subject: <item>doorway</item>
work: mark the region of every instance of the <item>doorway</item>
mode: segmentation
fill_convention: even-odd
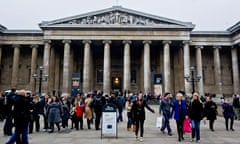
[[[117,76],[113,77],[112,78],[112,90],[115,92],[120,92],[122,88],[122,84],[121,77]]]

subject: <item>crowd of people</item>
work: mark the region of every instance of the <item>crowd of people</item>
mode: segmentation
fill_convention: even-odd
[[[86,119],[87,124],[87,129],[92,129],[94,123],[94,130],[100,130],[101,128],[100,124],[102,113],[102,107],[106,104],[112,104],[116,105],[118,111],[117,118],[117,122],[123,122],[123,110],[125,109],[127,113],[127,122],[126,127],[128,131],[133,130],[138,141],[143,141],[145,114],[145,108],[154,113],[156,112],[149,106],[147,101],[149,97],[140,92],[139,93],[123,95],[120,93],[111,92],[110,95],[105,94],[105,96],[102,91],[97,91],[85,94],[78,94],[75,96],[70,97],[67,95],[55,96],[46,94],[40,97],[34,94],[30,94],[23,90],[17,92],[14,88],[7,95],[0,94],[0,120],[4,122],[4,135],[11,136],[9,140],[6,144],[12,144],[15,142],[18,144],[28,144],[28,134],[33,133],[35,127],[35,132],[39,132],[41,128],[48,133],[52,133],[56,130],[58,131],[67,129],[84,130],[84,119]],[[200,142],[200,120],[209,120],[209,130],[214,131],[214,123],[217,118],[218,113],[217,108],[217,104],[213,101],[211,96],[208,93],[203,99],[198,92],[194,92],[191,97],[187,97],[184,92],[180,91],[174,97],[171,93],[167,92],[164,95],[158,96],[159,104],[159,112],[163,117],[163,123],[160,131],[164,134],[166,129],[169,136],[173,136],[170,121],[172,118],[176,121],[178,141],[184,141],[184,119],[191,118],[191,124],[192,141]],[[223,117],[225,118],[226,130],[234,131],[233,125],[234,123],[234,119],[239,119],[240,106],[239,97],[238,95],[233,95],[233,104],[230,104],[226,98],[222,102]],[[40,122],[40,117],[43,117],[43,127]],[[230,121],[230,130],[229,127],[229,119]],[[71,123],[69,126],[69,120]]]
[[[204,97],[200,96],[198,92],[193,92],[192,97],[187,97],[183,91],[179,91],[176,95],[174,101],[171,93],[166,93],[160,97],[160,106],[159,113],[163,115],[163,123],[160,129],[161,133],[165,133],[165,128],[167,128],[168,134],[170,136],[172,136],[172,132],[170,124],[168,119],[174,118],[176,122],[177,127],[178,139],[179,142],[184,140],[184,136],[183,136],[185,132],[183,128],[184,128],[185,120],[190,118],[191,136],[193,141],[200,142],[200,124],[202,119],[204,121],[209,120],[209,129],[213,132],[215,131],[214,127],[214,123],[217,118],[218,112],[218,108],[216,103],[212,99],[213,96],[207,93]],[[239,106],[240,108],[239,99],[239,95],[233,94],[233,104],[230,104],[227,98],[222,98],[222,104],[221,102],[222,110],[222,114],[225,119],[225,123],[226,131],[234,131],[233,125],[234,123],[234,119],[239,119],[238,114],[239,116]],[[230,130],[229,127],[229,119],[230,121]]]

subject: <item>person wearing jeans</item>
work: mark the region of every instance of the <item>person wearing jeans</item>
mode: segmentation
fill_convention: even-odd
[[[163,99],[160,104],[160,113],[159,111],[160,115],[162,111],[164,119],[164,123],[161,129],[160,129],[164,134],[164,130],[166,127],[168,131],[168,135],[171,136],[172,136],[172,131],[170,125],[169,118],[170,120],[170,110],[172,106],[172,101],[171,103],[170,96],[171,94],[167,92],[166,94],[165,92]]]
[[[229,104],[228,100],[226,99],[225,98],[223,105],[222,103],[223,115],[225,119],[225,124],[227,132],[229,129],[228,125],[229,121],[230,118],[230,130],[233,131],[234,131],[233,125],[234,123],[234,118],[235,114],[233,108],[233,106]]]
[[[192,141],[194,141],[196,135],[196,142],[200,142],[200,121],[202,120],[203,116],[203,105],[200,99],[199,93],[198,92],[194,92],[193,95],[193,97],[190,104],[189,109],[189,116],[192,121]]]

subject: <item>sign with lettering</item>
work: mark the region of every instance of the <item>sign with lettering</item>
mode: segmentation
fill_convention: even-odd
[[[118,132],[117,125],[117,109],[115,105],[113,104],[107,104],[103,107],[102,116],[102,125],[101,134],[101,138],[106,135],[107,136],[115,136],[117,139],[117,130]]]

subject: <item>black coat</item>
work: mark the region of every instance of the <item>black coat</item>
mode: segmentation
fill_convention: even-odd
[[[134,121],[139,120],[145,120],[145,106],[149,111],[154,112],[154,110],[149,107],[146,102],[147,101],[143,101],[142,104],[140,104],[136,101],[135,101],[132,106],[132,110],[133,118]]]
[[[202,120],[203,116],[203,104],[198,100],[193,100],[190,104],[189,111],[189,115],[190,119],[195,120],[200,120],[198,121]]]
[[[204,117],[207,117],[207,120],[216,120],[217,116],[217,106],[215,102],[211,101],[207,102],[206,101],[204,108]]]

